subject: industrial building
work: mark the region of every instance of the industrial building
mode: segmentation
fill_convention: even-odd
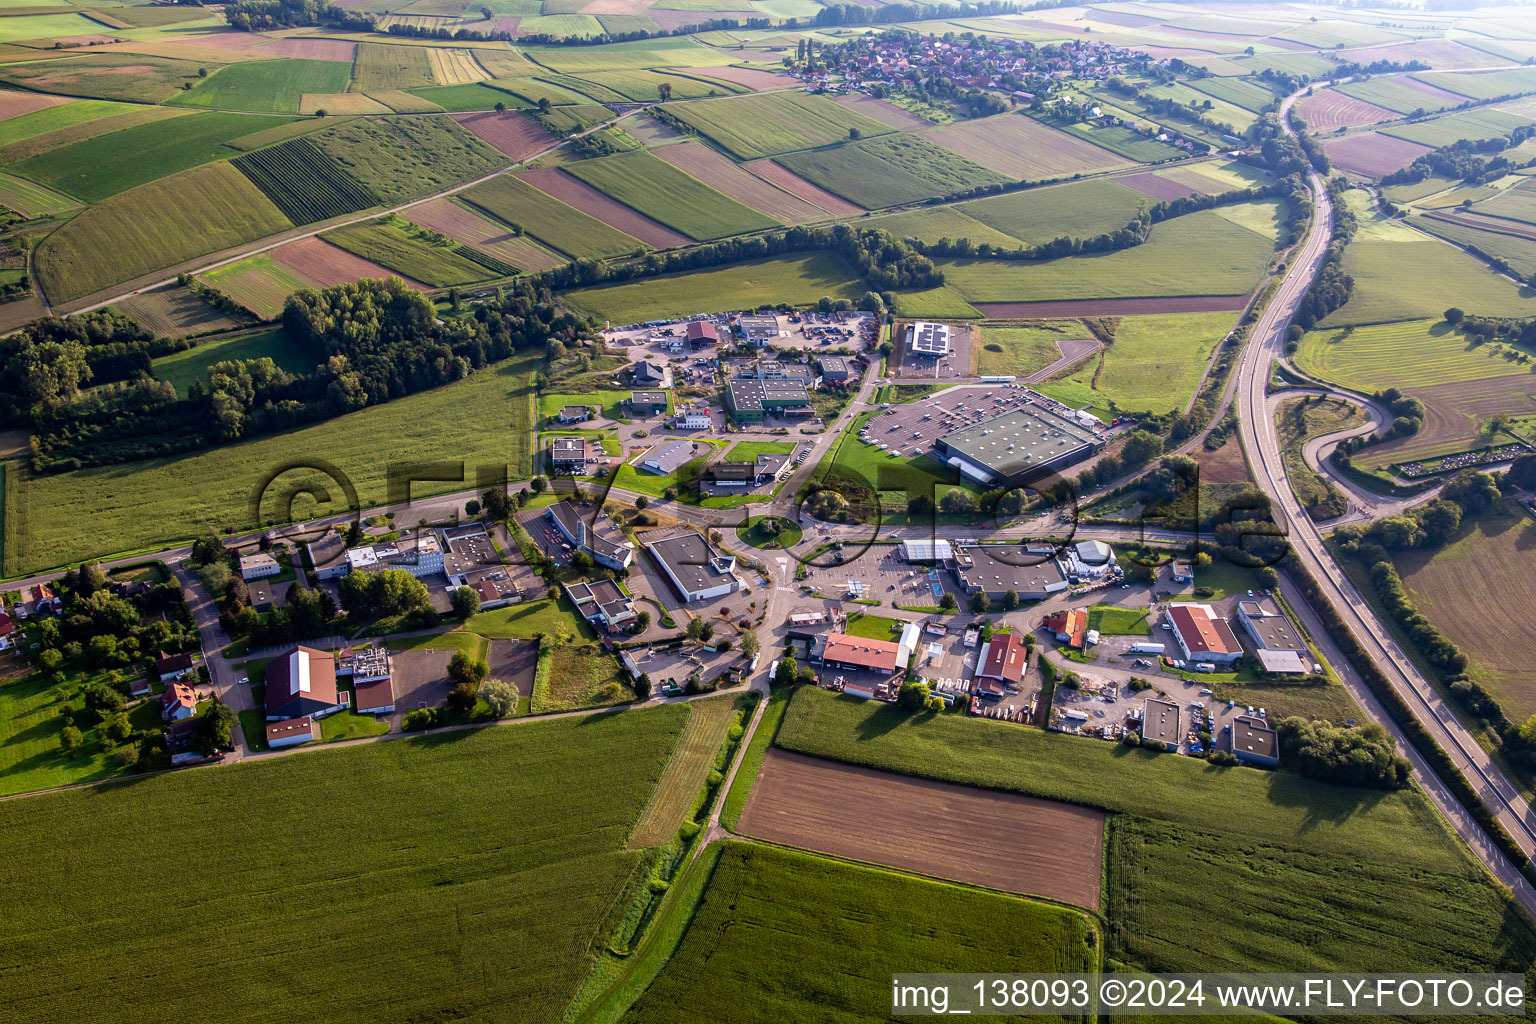
[[[1106,442],[1095,431],[1072,419],[1036,404],[1027,404],[938,437],[934,444],[940,458],[970,478],[986,484],[1028,478],[1076,463],[1101,450]]]
[[[761,347],[776,342],[780,335],[780,325],[777,316],[767,315],[742,315],[736,323],[742,339]]]
[[[1304,660],[1310,653],[1307,645],[1289,619],[1274,601],[1266,597],[1240,598],[1237,607],[1237,620],[1249,637],[1261,666],[1265,672],[1279,674],[1303,674],[1308,670]]]
[[[693,458],[693,442],[685,440],[674,440],[653,447],[641,461],[638,468],[644,471],[665,476],[671,475]]]
[[[848,361],[845,357],[828,355],[819,358],[819,363],[823,380],[827,383],[832,384],[844,383],[850,380],[852,376],[852,370]]]
[[[685,601],[691,603],[729,595],[742,587],[734,574],[735,557],[717,552],[701,534],[689,532],[680,536],[648,545],[647,549]]]
[[[883,676],[890,676],[905,671],[910,664],[922,631],[917,623],[905,623],[899,641],[878,640],[839,633],[823,633],[818,635],[811,652],[812,659],[822,664],[847,671],[873,673]]]
[[[395,569],[405,570],[418,578],[444,573],[444,556],[441,544],[436,535],[430,532],[413,535],[405,535],[394,541],[347,549],[346,564],[349,572],[374,572]]]
[[[627,403],[629,409],[633,414],[642,416],[654,414],[665,410],[667,406],[667,392],[660,390],[644,390],[642,391],[632,391]]]
[[[1232,725],[1232,753],[1241,763],[1273,767],[1279,764],[1279,744],[1277,732],[1269,727],[1266,721],[1255,717],[1239,716]]]
[[[910,355],[934,359],[939,359],[949,354],[951,348],[950,335],[950,327],[942,324],[918,321],[911,324],[907,327],[904,340],[906,352]]]
[[[1149,697],[1145,705],[1142,733],[1143,739],[1159,741],[1176,750],[1181,743],[1181,709],[1177,703]]]
[[[968,596],[982,594],[990,601],[997,602],[1005,599],[1009,591],[1013,591],[1021,602],[1036,601],[1068,589],[1068,579],[1052,549],[978,546],[955,549],[954,560],[957,583]]]
[[[338,695],[335,658],[329,653],[304,646],[297,646],[268,662],[265,678],[265,718],[270,721],[307,716],[317,718],[340,710],[342,704]]]
[[[587,452],[585,440],[580,436],[573,437],[556,437],[551,439],[548,445],[550,471],[552,475],[585,475],[587,471]]]
[[[901,551],[903,560],[912,564],[941,564],[951,561],[954,555],[951,543],[946,540],[933,540],[916,539],[901,541]]]
[[[1173,634],[1186,661],[1224,666],[1232,665],[1241,659],[1243,652],[1226,619],[1217,616],[1209,605],[1175,603],[1167,614],[1173,627]]]
[[[550,506],[546,513],[566,540],[575,547],[588,553],[596,563],[617,570],[626,569],[634,556],[633,546],[627,541],[614,541],[599,535],[582,517],[576,506],[571,501],[560,501]]]
[[[790,380],[752,380],[739,378],[730,380],[726,394],[727,406],[736,422],[762,422],[767,415],[802,416],[815,415],[804,383]]]
[[[686,330],[686,339],[691,349],[698,349],[706,346],[719,344],[720,339],[718,329],[714,324],[704,321],[695,321],[688,324]]]

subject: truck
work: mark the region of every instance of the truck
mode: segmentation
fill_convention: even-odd
[[[1166,645],[1162,643],[1150,642],[1137,642],[1130,645],[1129,652],[1135,654],[1155,654],[1160,655],[1164,653],[1166,649]]]

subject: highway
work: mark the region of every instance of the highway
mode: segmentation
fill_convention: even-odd
[[[1316,209],[1308,238],[1291,265],[1282,285],[1256,324],[1237,370],[1240,436],[1256,481],[1274,502],[1274,517],[1285,529],[1298,561],[1315,579],[1326,598],[1430,736],[1442,747],[1504,828],[1528,856],[1536,851],[1536,829],[1529,804],[1457,717],[1454,707],[1440,697],[1391,637],[1328,550],[1321,532],[1301,509],[1288,483],[1266,392],[1272,361],[1284,359],[1286,330],[1325,257],[1332,227],[1332,205],[1321,177],[1310,174]],[[1476,823],[1428,765],[1415,755],[1412,759],[1421,785],[1489,870],[1508,887],[1527,910],[1536,914],[1536,890]],[[1375,712],[1406,754],[1412,749],[1393,722]],[[1282,120],[1289,130],[1288,114],[1296,94],[1282,104]]]

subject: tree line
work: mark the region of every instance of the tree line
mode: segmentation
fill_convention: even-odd
[[[1418,183],[1434,175],[1473,185],[1481,185],[1536,163],[1536,158],[1518,163],[1501,154],[1536,136],[1536,126],[1522,125],[1505,135],[1487,139],[1462,139],[1419,156],[1407,166],[1380,179],[1383,186]]]

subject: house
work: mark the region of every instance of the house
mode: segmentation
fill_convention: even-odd
[[[162,681],[169,679],[179,680],[185,677],[191,670],[193,666],[193,656],[189,653],[182,653],[171,655],[161,652],[153,668],[156,678]]]
[[[10,649],[15,641],[15,624],[10,615],[0,610],[0,650]]]
[[[646,416],[665,411],[667,405],[667,392],[659,390],[639,390],[631,392],[627,404],[633,415]]]
[[[587,421],[595,416],[597,411],[593,406],[579,405],[564,405],[556,416],[557,421],[562,424],[568,424]]]
[[[640,469],[659,475],[670,476],[693,458],[693,442],[686,440],[673,440],[655,446],[648,452],[639,465]]]
[[[610,632],[618,632],[634,624],[638,617],[630,598],[611,580],[602,579],[590,582],[584,581],[566,585],[566,593],[578,611],[587,621],[604,626]]]
[[[1006,689],[1018,687],[1022,682],[1028,663],[1028,650],[1021,638],[1015,633],[1002,633],[994,636],[987,646],[980,661],[976,677],[976,690],[982,694],[989,694],[1000,697]]]
[[[317,718],[338,711],[342,706],[336,683],[336,660],[332,654],[304,646],[295,646],[286,653],[273,659],[266,668],[265,718],[270,721],[308,716]]]
[[[725,596],[740,589],[742,583],[734,576],[735,558],[715,550],[703,536],[697,533],[688,532],[679,536],[648,545],[647,549],[685,601],[689,603]]]
[[[480,609],[490,610],[523,600],[521,589],[505,568],[500,566],[492,566],[465,574],[460,585],[468,587],[476,592],[480,599]]]
[[[777,316],[765,315],[744,315],[738,318],[737,327],[742,339],[760,347],[776,342],[780,335],[780,324]]]
[[[1058,642],[1074,649],[1083,649],[1087,641],[1088,613],[1086,609],[1073,609],[1055,613],[1044,620],[1044,627],[1053,634]]]
[[[268,723],[266,727],[266,740],[269,748],[278,749],[318,740],[322,737],[318,720],[308,716],[297,718]]]
[[[147,696],[151,691],[151,683],[147,677],[141,677],[129,681],[128,686],[129,697],[138,697]]]
[[[1242,649],[1226,620],[1217,616],[1209,605],[1175,603],[1168,613],[1175,639],[1187,662],[1229,666],[1242,659]]]
[[[631,379],[634,384],[643,387],[660,387],[665,381],[665,371],[660,367],[646,360],[642,360],[634,364],[631,373]]]
[[[278,575],[282,572],[282,567],[272,555],[262,552],[241,556],[239,563],[242,579],[248,582],[253,580]]]
[[[182,682],[173,682],[161,693],[162,719],[166,721],[174,721],[192,717],[196,711],[196,695],[192,687]]]
[[[266,612],[271,610],[276,600],[272,584],[268,580],[259,579],[249,582],[248,587],[249,605],[258,612]]]
[[[1175,749],[1179,746],[1181,739],[1181,708],[1177,703],[1150,697],[1146,702],[1143,721],[1142,732],[1143,739],[1160,741]]]
[[[634,553],[633,546],[626,540],[613,540],[601,535],[583,519],[576,505],[568,501],[560,501],[549,507],[546,513],[554,523],[559,531],[573,546],[589,553],[596,563],[617,570],[628,568]],[[597,512],[595,519],[607,518]]]
[[[819,361],[823,382],[830,384],[840,384],[849,381],[852,376],[852,371],[847,359],[841,356],[829,356],[821,356]]]
[[[585,475],[588,471],[587,449],[585,439],[579,437],[556,437],[549,440],[548,449],[550,472],[554,475],[567,475],[574,476]]]
[[[37,585],[33,590],[33,598],[31,604],[31,612],[37,615],[52,614],[56,615],[62,613],[62,603],[57,596],[50,583],[45,582]]]
[[[184,717],[170,722],[163,731],[163,737],[165,741],[166,750],[174,754],[187,750],[199,730],[199,720],[195,717]]]
[[[707,411],[701,410],[685,410],[677,414],[673,420],[673,429],[700,430],[713,430],[713,419]]]
[[[1232,754],[1242,763],[1276,768],[1279,763],[1279,749],[1277,732],[1269,727],[1265,720],[1248,716],[1238,716],[1232,726]]]
[[[712,323],[701,321],[694,321],[687,325],[685,337],[690,348],[696,350],[707,346],[716,345],[720,342],[719,329]]]

